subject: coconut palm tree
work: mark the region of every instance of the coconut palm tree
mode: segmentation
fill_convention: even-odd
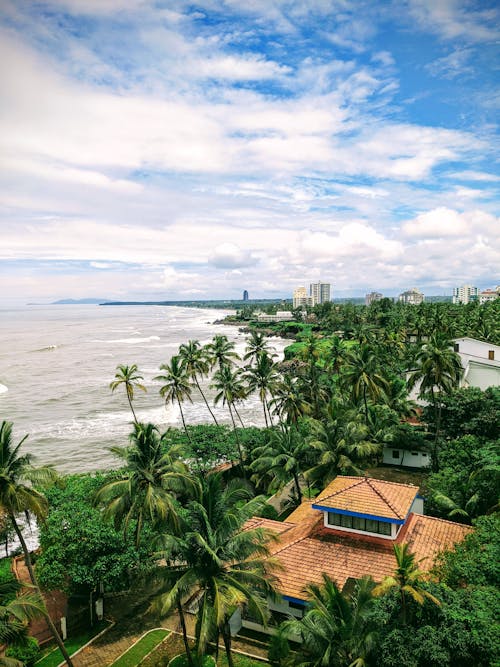
[[[226,335],[216,334],[213,338],[211,343],[206,346],[207,357],[212,368],[218,366],[219,371],[225,366],[232,366],[240,359],[239,355],[235,352],[235,346],[234,342],[229,341]]]
[[[408,596],[421,606],[428,600],[439,606],[441,604],[439,600],[425,589],[422,585],[424,578],[424,573],[418,569],[418,565],[415,561],[415,555],[410,552],[408,543],[402,544],[394,544],[393,547],[397,565],[394,575],[386,576],[382,582],[373,589],[373,596],[379,596],[384,595],[395,589],[398,593],[400,598],[401,610],[401,617],[404,625],[407,621],[407,608]]]
[[[275,389],[274,396],[268,404],[274,407],[273,412],[277,412],[280,422],[285,422],[296,425],[300,418],[309,414],[311,410],[311,406],[303,397],[298,381],[289,375],[285,375]]]
[[[109,450],[124,462],[125,468],[119,478],[106,483],[98,490],[94,498],[95,504],[104,506],[104,517],[112,519],[117,530],[121,525],[126,536],[131,521],[135,520],[135,544],[139,545],[144,521],[149,520],[153,526],[161,526],[166,523],[174,530],[178,528],[179,523],[175,498],[176,494],[194,486],[186,466],[180,458],[181,454],[180,447],[171,447],[167,452],[165,437],[159,435],[158,429],[154,425],[137,423],[130,437],[131,444],[128,448],[113,447]]]
[[[123,385],[125,387],[126,393],[130,408],[132,412],[134,422],[137,423],[137,418],[132,403],[134,396],[134,390],[139,389],[145,392],[147,391],[146,387],[139,382],[144,377],[139,374],[136,364],[130,366],[124,365],[118,365],[116,371],[114,381],[110,382],[110,387],[113,392],[119,387]]]
[[[245,386],[242,381],[242,373],[239,369],[232,371],[228,365],[224,365],[214,374],[212,386],[217,392],[214,401],[216,405],[220,402],[228,407],[232,423],[239,454],[241,468],[244,475],[244,469],[243,454],[240,441],[238,436],[234,412],[237,414],[236,407],[236,402],[244,399],[247,395]]]
[[[297,664],[309,667],[363,667],[368,664],[368,659],[375,646],[376,632],[374,622],[369,616],[374,604],[372,593],[374,585],[373,579],[366,577],[357,581],[353,591],[350,595],[344,595],[333,581],[324,574],[321,586],[313,584],[307,587],[307,598],[308,604],[303,618],[286,621],[282,627],[284,633],[290,637],[297,636],[302,640],[297,652]]]
[[[271,349],[269,346],[267,338],[263,333],[253,330],[247,340],[246,351],[244,357],[243,357],[245,361],[250,361],[250,363],[257,362],[258,357],[264,354],[271,357]]]
[[[22,584],[16,580],[0,582],[0,644],[13,646],[22,645],[28,636],[28,622],[43,615],[45,611],[43,600],[36,594],[25,592],[21,595],[17,595],[23,588]],[[2,656],[0,660],[1,667],[22,667],[22,663],[15,659]]]
[[[452,342],[438,335],[434,335],[420,349],[416,357],[416,368],[411,373],[408,379],[408,389],[410,390],[420,382],[419,397],[426,398],[430,396],[434,409],[436,426],[433,453],[433,465],[435,470],[439,469],[438,441],[440,429],[442,405],[438,397],[440,393],[448,394],[458,387],[463,373],[460,357],[453,349]]]
[[[28,436],[26,435],[16,446],[12,442],[12,422],[3,421],[0,426],[0,504],[7,516],[14,530],[23,550],[24,558],[35,593],[41,597],[41,592],[32,562],[29,550],[18,522],[19,514],[33,514],[40,523],[46,518],[48,510],[48,501],[41,492],[34,488],[33,483],[48,483],[54,480],[57,476],[54,470],[48,467],[34,468],[32,464],[32,458],[30,454],[20,454],[20,448]],[[67,664],[72,667],[71,659],[57,630],[48,612],[43,608],[43,615],[58,646]]]
[[[170,402],[173,404],[177,402],[180,412],[184,430],[189,441],[190,441],[190,436],[186,426],[182,405],[184,400],[188,400],[192,403],[191,392],[192,392],[188,374],[180,356],[174,355],[171,359],[169,364],[162,364],[159,369],[164,371],[164,374],[155,377],[154,380],[159,381],[164,383],[160,390],[160,394],[164,399],[166,403]]]
[[[367,345],[362,345],[350,351],[343,369],[341,381],[344,387],[350,391],[351,397],[354,402],[363,401],[365,420],[368,424],[368,397],[375,403],[385,397],[385,392],[388,388],[388,381],[382,374],[378,365],[376,356],[372,349]]]
[[[270,489],[276,490],[276,487],[281,488],[293,478],[296,493],[299,505],[302,501],[302,492],[300,484],[300,478],[307,467],[307,463],[310,456],[310,446],[296,429],[292,427],[287,427],[282,430],[273,432],[268,442],[264,445],[256,448],[253,452],[255,458],[250,467],[258,479],[271,477]]]
[[[193,380],[204,401],[206,406],[210,413],[216,425],[219,425],[215,416],[199,383],[198,378],[207,375],[210,367],[205,348],[203,348],[197,340],[191,340],[186,344],[182,344],[179,348],[179,356],[181,359],[182,365],[186,371],[187,375]]]
[[[247,367],[242,377],[247,381],[249,393],[257,391],[263,407],[266,428],[273,425],[267,397],[269,393],[273,397],[278,385],[279,377],[275,364],[267,353],[262,353],[256,356],[255,365]]]
[[[190,601],[197,600],[198,610],[196,629],[196,650],[199,657],[204,655],[208,642],[217,639],[221,633],[224,643],[229,667],[233,667],[229,621],[236,608],[244,606],[264,625],[267,611],[266,598],[274,594],[272,573],[275,563],[269,556],[267,543],[272,536],[262,529],[243,529],[244,524],[262,504],[263,498],[250,499],[252,494],[248,487],[234,482],[224,489],[220,475],[212,474],[200,479],[201,492],[199,498],[188,504],[185,530],[181,537],[170,539],[169,548],[165,555],[171,562],[158,574],[165,579],[165,590],[156,599],[153,606],[161,615],[165,615],[178,606],[181,599]]]

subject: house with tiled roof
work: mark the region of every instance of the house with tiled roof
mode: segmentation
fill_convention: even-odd
[[[332,579],[342,590],[348,581],[368,575],[379,581],[395,572],[396,562],[393,548],[394,544],[408,543],[421,569],[426,572],[431,569],[439,552],[452,548],[473,529],[464,525],[424,515],[423,499],[419,495],[417,486],[361,477],[338,476],[312,501],[305,501],[283,522],[257,518],[252,519],[248,527],[262,526],[275,534],[276,538],[270,545],[270,552],[280,565],[276,571],[277,587],[282,597],[278,602],[269,600],[269,608],[274,615],[301,617],[307,604],[306,588],[310,583],[321,584],[323,573]],[[257,625],[244,618],[241,625],[256,629]]]

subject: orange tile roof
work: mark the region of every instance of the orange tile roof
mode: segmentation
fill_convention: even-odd
[[[321,505],[335,509],[397,520],[405,519],[418,492],[418,487],[407,484],[402,484],[367,478],[344,476],[337,476],[315,500],[314,504]]]
[[[283,522],[265,518],[259,517],[253,517],[244,523],[244,530],[259,528],[263,528],[277,534],[283,533],[283,532],[288,530],[294,526],[294,524],[287,522]]]

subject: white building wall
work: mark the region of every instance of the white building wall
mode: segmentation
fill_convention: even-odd
[[[429,453],[418,450],[405,450],[401,448],[384,446],[383,451],[383,463],[387,465],[392,465],[403,466],[413,468],[424,468],[429,466],[431,462],[431,458]]]

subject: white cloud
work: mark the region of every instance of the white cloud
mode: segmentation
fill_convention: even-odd
[[[240,248],[239,246],[233,243],[224,243],[215,247],[209,258],[209,262],[217,268],[223,268],[225,269],[246,267],[255,265],[258,261],[258,258],[252,256],[252,255],[248,250]]]
[[[461,37],[473,42],[480,42],[498,39],[500,32],[498,28],[498,8],[481,8],[477,10],[471,9],[468,4],[458,0],[410,0],[410,7],[415,18],[427,29],[438,33],[446,39],[454,39]]]
[[[460,213],[455,210],[444,207],[439,207],[420,214],[414,219],[403,224],[402,229],[404,234],[408,237],[435,239],[453,237],[463,239],[470,238],[475,234],[488,233],[497,229],[498,222],[493,216],[480,211],[468,211]]]

